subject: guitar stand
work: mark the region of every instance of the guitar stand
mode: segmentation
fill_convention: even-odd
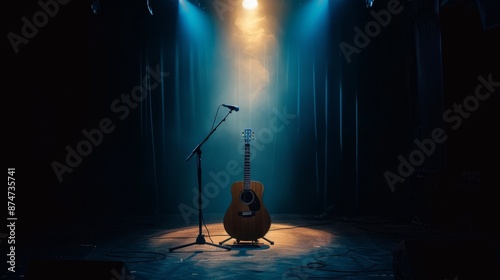
[[[240,245],[257,245],[259,244],[257,240],[252,241],[248,242],[240,242],[240,240],[236,239],[236,242],[233,244]],[[230,237],[226,239],[220,242],[219,241],[219,245],[221,245],[231,239],[233,239],[233,237]],[[260,237],[270,243],[272,245],[274,245],[274,241],[272,241],[268,239],[265,237]]]

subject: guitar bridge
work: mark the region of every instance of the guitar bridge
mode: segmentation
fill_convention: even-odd
[[[242,211],[238,213],[239,216],[246,217],[250,217],[255,216],[255,211]]]

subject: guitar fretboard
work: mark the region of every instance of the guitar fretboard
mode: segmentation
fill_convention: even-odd
[[[245,147],[244,164],[244,188],[246,191],[250,190],[250,145],[249,143],[245,143]]]

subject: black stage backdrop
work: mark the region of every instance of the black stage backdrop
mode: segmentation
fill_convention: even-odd
[[[492,188],[499,183],[496,177],[498,137],[496,131],[498,116],[498,61],[492,57],[498,45],[493,38],[498,28],[491,24],[484,26],[484,10],[465,4],[446,5],[431,1],[377,1],[369,8],[364,1],[263,1],[255,12],[244,11],[238,1],[127,1],[28,1],[11,5],[5,40],[7,48],[6,90],[7,124],[5,133],[8,168],[15,168],[17,216],[27,225],[118,215],[181,214],[187,225],[197,223],[197,155],[186,160],[196,146],[220,123],[201,150],[203,211],[222,214],[230,204],[230,184],[243,179],[243,130],[250,127],[256,136],[251,142],[251,179],[263,182],[264,202],[271,213],[391,215],[420,220],[429,224],[444,220],[456,224],[486,227],[494,205]],[[240,111],[231,111],[220,104],[238,105]],[[466,115],[459,115],[454,104],[464,107]],[[475,91],[481,84],[480,95]]]

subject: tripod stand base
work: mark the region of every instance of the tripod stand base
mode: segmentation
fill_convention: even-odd
[[[220,244],[221,245],[219,245],[212,243],[206,242],[204,235],[200,234],[197,238],[195,242],[186,244],[171,248],[169,248],[169,252],[171,252],[177,249],[178,249],[194,245],[201,245],[205,244],[228,250],[231,250],[231,247],[224,246]]]

